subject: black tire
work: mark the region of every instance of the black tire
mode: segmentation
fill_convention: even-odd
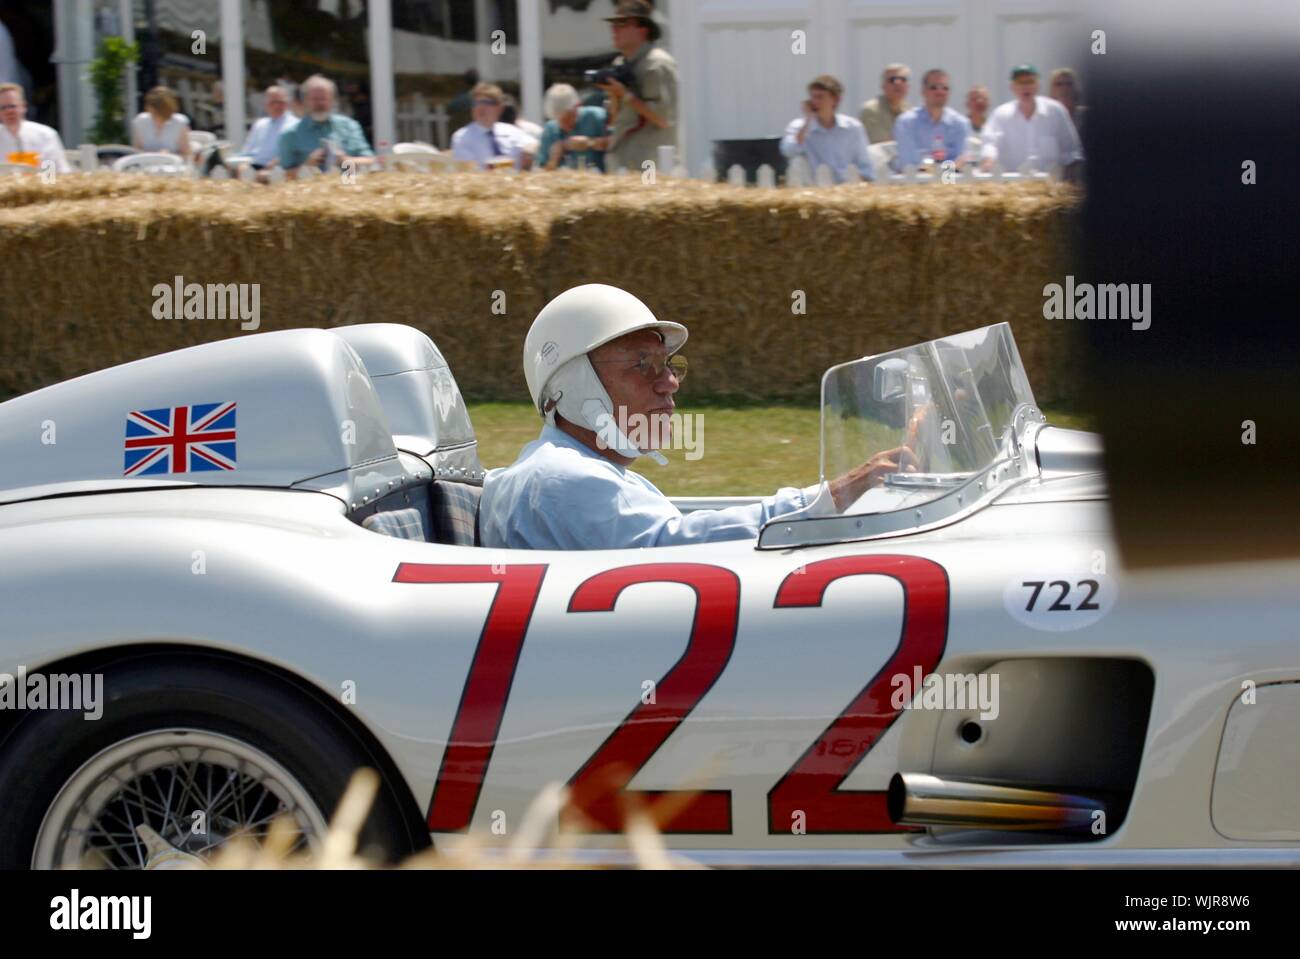
[[[360,838],[359,850],[391,864],[428,843],[427,831],[421,835],[401,797],[405,787],[397,787],[382,773],[385,765],[350,728],[304,688],[271,671],[215,654],[141,654],[100,664],[94,669],[104,675],[102,718],[88,722],[80,712],[61,710],[35,711],[24,716],[0,746],[0,869],[30,869],[36,840],[47,810],[74,773],[99,752],[134,735],[175,727],[191,728],[237,738],[269,755],[294,776],[327,819],[332,816],[354,770],[362,766],[381,770],[381,786]]]

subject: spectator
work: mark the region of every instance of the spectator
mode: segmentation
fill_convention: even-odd
[[[903,113],[895,123],[894,133],[897,149],[893,164],[898,171],[908,167],[920,167],[927,158],[938,164],[951,159],[959,170],[966,162],[966,142],[972,131],[969,121],[953,108],[947,106],[950,93],[950,79],[946,71],[936,68],[926,71],[922,78],[922,86],[924,105]]]
[[[653,5],[643,0],[620,0],[613,17],[606,18],[611,25],[613,43],[620,54],[614,61],[614,68],[630,68],[631,84],[625,84],[615,77],[598,86],[609,95],[610,140],[608,145],[607,168],[617,171],[620,167],[640,173],[646,161],[658,162],[658,147],[677,145],[678,80],[677,65],[673,57],[657,45],[661,32]]]
[[[966,99],[966,109],[973,133],[977,135],[981,132],[987,120],[991,99],[991,94],[986,86],[974,86],[968,93]]]
[[[235,173],[245,164],[260,172],[275,168],[280,162],[280,138],[282,134],[295,128],[300,120],[289,111],[290,98],[287,91],[281,86],[271,85],[265,92],[264,102],[266,115],[253,124],[244,142],[241,155],[244,161],[235,165]]]
[[[207,115],[204,119],[206,125],[199,128],[208,130],[219,138],[224,138],[224,87],[221,80],[215,80],[212,85],[210,92],[210,101],[204,111]]]
[[[545,97],[545,110],[548,120],[543,131],[537,155],[537,163],[546,169],[553,170],[562,165],[569,168],[577,168],[582,160],[588,168],[604,169],[603,147],[607,144],[606,131],[606,111],[601,107],[583,106],[577,91],[569,84],[557,84],[547,89]]]
[[[446,107],[448,113],[469,113],[472,107],[473,91],[480,83],[480,75],[476,69],[470,68],[463,74],[464,90],[449,101]]]
[[[374,155],[357,121],[333,111],[337,89],[332,80],[318,74],[308,78],[301,87],[305,111],[304,117],[291,128],[282,131],[279,138],[280,163],[290,177],[296,177],[299,167],[306,164],[324,169],[350,161],[362,164],[372,163]]]
[[[344,88],[343,95],[343,100],[347,105],[348,113],[357,122],[368,142],[373,141],[373,123],[372,110],[368,83],[354,80],[347,83]]]
[[[882,95],[865,102],[860,113],[860,120],[870,143],[885,142],[892,140],[894,125],[897,119],[908,107],[906,100],[909,87],[910,70],[905,64],[895,63],[884,68],[881,81]]]
[[[1086,109],[1080,102],[1082,95],[1081,86],[1074,71],[1069,68],[1059,68],[1052,71],[1049,83],[1049,92],[1051,97],[1061,103],[1066,109],[1077,132],[1082,134],[1082,123]]]
[[[1058,164],[1068,169],[1084,159],[1078,135],[1065,108],[1055,100],[1037,95],[1039,74],[1036,66],[1024,64],[1013,68],[1011,75],[1011,90],[1016,98],[997,107],[990,116],[982,132],[981,168],[988,171],[996,161],[1007,171],[1017,171],[1028,161],[1033,161],[1037,169],[1048,169]]]
[[[836,182],[844,182],[846,168],[851,164],[856,166],[861,176],[869,181],[875,178],[864,129],[860,122],[847,115],[835,112],[844,91],[839,81],[832,76],[822,75],[813,80],[809,86],[809,99],[803,102],[803,116],[790,122],[780,145],[781,151],[788,158],[804,156],[815,171],[824,165],[831,169]]]
[[[65,156],[63,144],[57,131],[45,125],[26,120],[27,105],[23,88],[16,83],[0,82],[0,160],[13,163],[29,163],[34,153],[39,168],[50,162],[57,174],[71,172]]]
[[[480,83],[473,89],[472,122],[454,132],[451,142],[452,154],[457,161],[472,162],[482,169],[511,165],[520,170],[530,168],[538,145],[536,140],[517,127],[500,121],[504,107],[502,90],[494,84]]]
[[[145,111],[137,115],[131,123],[132,144],[136,150],[144,152],[165,152],[175,154],[188,161],[191,155],[189,136],[190,122],[187,116],[178,112],[178,101],[174,92],[166,86],[155,86],[145,94],[144,101]]]
[[[502,98],[503,108],[500,121],[517,127],[535,139],[540,139],[543,132],[542,126],[530,120],[520,117],[518,103],[515,97],[508,93],[504,93]]]

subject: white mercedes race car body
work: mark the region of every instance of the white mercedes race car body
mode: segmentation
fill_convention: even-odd
[[[1042,423],[1005,326],[835,367],[823,384],[823,474],[867,457],[870,443],[905,437],[922,456],[923,476],[899,476],[844,511],[817,509],[772,521],[755,541],[624,551],[540,552],[479,548],[446,501],[482,485],[472,429],[450,372],[430,340],[409,327],[374,326],[261,334],[209,344],[103,371],[0,404],[0,673],[10,674],[0,728],[0,864],[152,866],[198,855],[266,817],[236,814],[256,782],[316,834],[354,765],[380,768],[394,852],[471,833],[491,848],[515,841],[531,803],[551,784],[569,785],[569,802],[543,843],[576,845],[585,857],[620,859],[629,811],[649,812],[671,850],[710,863],[927,865],[1300,865],[1300,594],[1297,562],[1126,574],[1112,542],[1097,438]],[[103,676],[100,715],[15,707],[36,676]],[[739,500],[678,502],[686,511]]]

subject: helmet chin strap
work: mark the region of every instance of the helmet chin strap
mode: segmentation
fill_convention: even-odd
[[[667,465],[667,459],[657,450],[642,451],[633,444],[621,429],[613,412],[614,404],[586,355],[582,355],[563,364],[551,378],[547,388],[546,422],[554,426],[556,413],[571,422],[595,432],[600,445],[630,459],[647,456],[660,465]]]

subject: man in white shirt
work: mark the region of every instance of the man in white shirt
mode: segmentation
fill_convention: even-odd
[[[1016,98],[995,108],[982,130],[981,168],[987,173],[997,161],[1005,171],[1018,171],[1030,158],[1037,170],[1048,170],[1057,165],[1067,169],[1084,160],[1080,139],[1068,113],[1060,103],[1047,97],[1038,96],[1039,76],[1037,68],[1028,63],[1014,68],[1011,75],[1011,90]]]
[[[809,84],[809,99],[803,103],[804,116],[789,123],[780,145],[781,153],[789,159],[802,156],[808,161],[814,174],[822,166],[829,167],[836,183],[844,182],[848,165],[854,165],[863,180],[874,180],[874,172],[864,128],[860,121],[836,111],[844,90],[836,78],[823,74]]]
[[[472,122],[454,133],[451,142],[453,158],[458,161],[471,162],[481,169],[491,169],[501,166],[512,166],[520,171],[530,168],[539,142],[518,127],[499,121],[504,108],[503,92],[496,84],[480,83],[472,89]]]
[[[281,134],[296,127],[299,121],[289,110],[290,99],[288,91],[278,85],[271,85],[265,92],[265,109],[267,115],[257,120],[252,126],[245,140],[241,154],[255,170],[271,169],[279,164],[279,140]]]
[[[47,162],[56,173],[67,173],[71,170],[64,153],[64,148],[59,134],[52,128],[25,119],[27,105],[22,87],[14,83],[0,83],[0,161],[13,162],[26,162],[25,154],[37,154],[39,166],[45,169]]]

